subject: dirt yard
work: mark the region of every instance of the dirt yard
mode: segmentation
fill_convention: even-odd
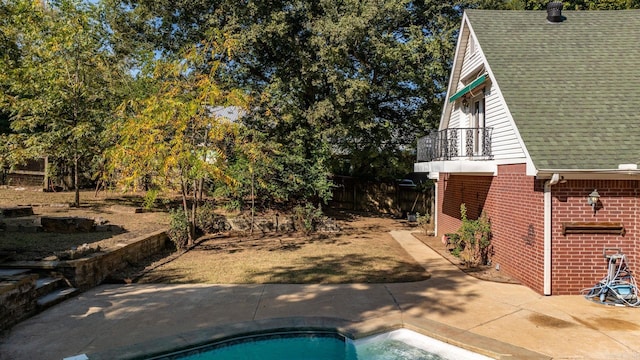
[[[389,234],[390,230],[406,229],[418,231],[416,237],[458,266],[458,260],[449,254],[439,240],[420,233],[416,224],[394,218],[344,212],[334,212],[330,214],[342,230],[336,233],[319,233],[310,235],[273,233],[264,235],[252,235],[240,233],[209,236],[198,239],[195,247],[185,252],[168,251],[115,274],[108,280],[114,282],[173,283],[368,283],[417,281],[427,279],[429,274],[412,259]],[[0,207],[11,207],[19,205],[33,205],[36,215],[64,216],[93,218],[123,228],[119,231],[82,234],[60,234],[0,232],[0,255],[7,254],[15,260],[33,260],[47,258],[57,252],[87,244],[105,249],[122,239],[139,236],[168,226],[168,214],[162,211],[133,213],[132,208],[141,206],[142,198],[138,195],[127,195],[111,192],[100,192],[97,197],[90,191],[81,193],[82,206],[78,209],[66,206],[73,200],[73,193],[45,193],[35,190],[7,188],[0,190]],[[486,280],[513,282],[510,278],[489,267],[469,273]]]
[[[120,274],[121,280],[127,282],[156,283],[313,283],[372,283],[417,281],[427,279],[429,275],[389,234],[390,230],[406,228],[406,224],[390,218],[348,213],[333,213],[333,217],[342,230],[336,233],[319,233],[304,235],[299,233],[254,235],[236,233],[199,238],[195,247],[185,253],[176,253],[156,259],[145,267],[131,268]]]
[[[12,260],[42,260],[59,252],[76,248],[84,244],[105,249],[109,248],[121,240],[130,239],[158,230],[166,228],[169,222],[167,214],[159,211],[135,213],[134,209],[138,208],[142,203],[141,197],[136,195],[125,195],[113,192],[100,192],[96,197],[93,191],[86,191],[81,193],[81,207],[77,208],[68,206],[73,202],[74,194],[69,192],[45,193],[38,189],[10,188],[0,189],[0,208],[7,208],[19,206],[32,206],[35,217],[47,216],[54,217],[72,217],[93,219],[98,223],[113,225],[110,231],[68,234],[21,231],[0,231],[0,259],[5,258]],[[11,224],[22,219],[0,219],[2,223]]]

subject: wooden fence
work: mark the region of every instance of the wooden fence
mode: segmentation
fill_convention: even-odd
[[[404,217],[408,213],[431,214],[432,201],[433,195],[433,188],[429,187],[425,189],[421,187],[416,188],[400,186],[394,183],[386,183],[364,182],[357,179],[346,177],[334,178],[334,184],[333,197],[329,204],[332,208],[360,211],[374,212]]]

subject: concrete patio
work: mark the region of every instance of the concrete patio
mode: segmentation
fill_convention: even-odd
[[[271,329],[302,328],[336,329],[350,336],[357,338],[386,330],[403,327],[500,359],[640,359],[640,309],[600,305],[589,301],[580,296],[542,296],[523,286],[482,281],[467,275],[414,237],[407,231],[394,231],[391,235],[433,275],[429,280],[412,283],[321,285],[270,284],[264,285],[102,285],[85,292],[17,325],[0,339],[0,359],[61,359],[84,353],[91,359],[126,359],[202,343],[239,334]]]

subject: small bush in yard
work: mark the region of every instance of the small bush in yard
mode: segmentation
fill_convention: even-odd
[[[147,191],[144,197],[143,202],[143,208],[147,210],[149,210],[153,208],[158,197],[159,191],[156,189],[152,189]]]
[[[420,213],[417,213],[417,220],[418,224],[426,234],[428,234],[432,231],[432,227],[430,223],[430,216],[429,214],[425,214],[421,215]]]
[[[467,211],[464,203],[460,206],[462,224],[457,232],[460,242],[457,248],[461,248],[459,254],[467,268],[475,267],[488,263],[491,237],[491,225],[484,211],[478,220],[471,220],[467,218]]]
[[[306,234],[308,234],[314,231],[316,227],[324,218],[321,208],[317,208],[311,204],[307,203],[304,207],[299,205],[293,209],[296,229],[302,231]]]
[[[188,220],[183,210],[179,209],[172,209],[169,211],[170,215],[170,223],[168,232],[168,236],[171,241],[175,244],[176,248],[181,249],[186,248],[188,242],[189,236],[189,225]]]

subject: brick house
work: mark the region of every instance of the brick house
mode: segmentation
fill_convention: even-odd
[[[602,252],[618,247],[625,254],[633,274],[640,270],[640,91],[640,45],[640,11],[562,11],[560,3],[550,3],[547,12],[469,10],[463,15],[446,101],[438,130],[418,140],[418,158],[413,171],[428,173],[436,182],[436,235],[455,232],[460,225],[460,204],[465,202],[469,218],[477,218],[483,210],[491,220],[493,253],[491,263],[536,291],[544,295],[579,294],[583,288],[591,287],[606,275],[607,261]],[[587,198],[596,193],[600,196],[595,203]]]

